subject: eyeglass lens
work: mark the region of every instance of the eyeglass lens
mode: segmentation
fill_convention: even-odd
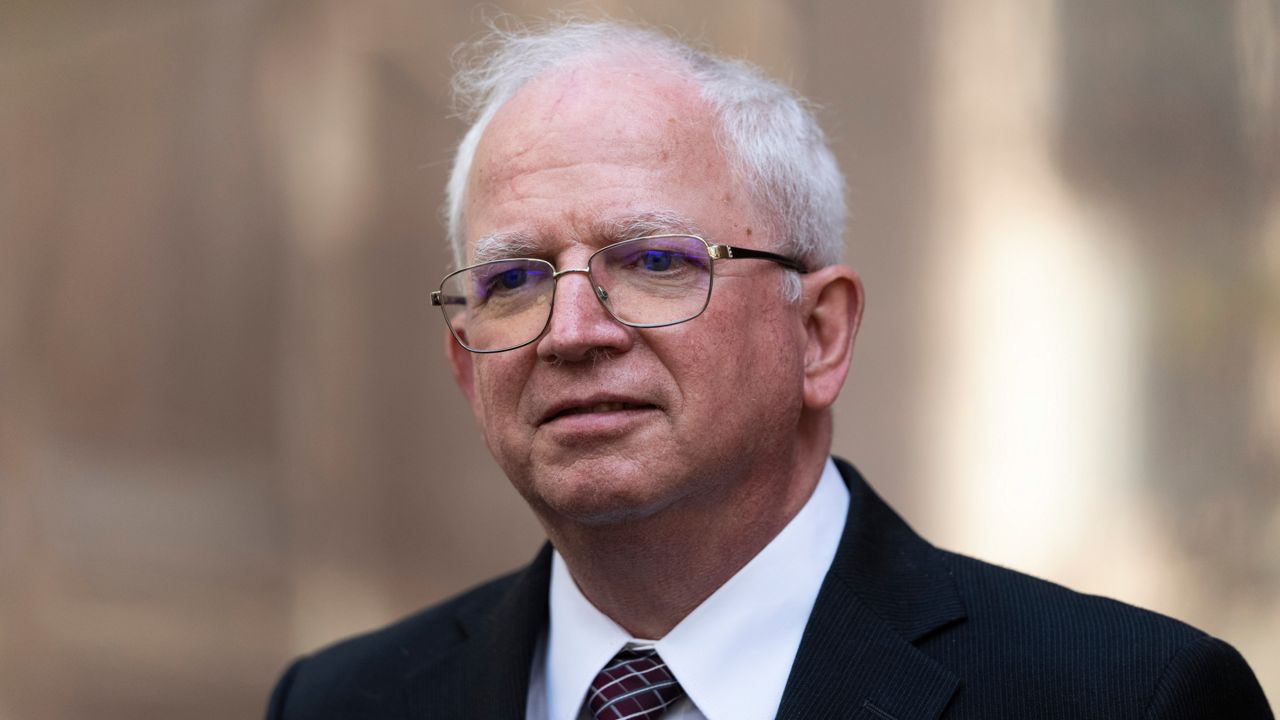
[[[591,257],[588,266],[594,292],[614,318],[631,326],[650,327],[674,324],[696,317],[706,307],[711,287],[711,263],[706,244],[697,237],[671,236],[630,240],[605,247]],[[440,287],[445,318],[456,336],[466,347],[480,352],[506,350],[526,344],[540,336],[550,319],[555,288],[554,267],[542,260],[518,259],[486,263],[462,270],[447,277]]]

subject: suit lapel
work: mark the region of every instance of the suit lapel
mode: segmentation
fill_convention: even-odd
[[[914,646],[914,642],[964,618],[965,608],[946,567],[935,549],[914,533],[873,491],[848,463],[836,461],[852,493],[849,514],[839,548],[808,623],[778,713],[780,720],[820,717],[878,720],[924,720],[938,717],[958,687],[960,680]]]
[[[848,463],[836,460],[851,492],[850,510],[838,551],[809,618],[779,709],[779,720],[803,720],[816,717],[867,720],[926,720],[939,717],[959,685],[959,679],[917,648],[913,643],[965,618],[965,607],[937,550],[914,533],[871,489]],[[460,615],[458,624],[465,639],[453,650],[417,674],[406,689],[408,718],[512,720],[525,717],[530,666],[539,637],[547,623],[551,548],[547,544],[528,568],[520,574],[493,609],[481,615]]]
[[[418,675],[407,688],[406,701],[409,718],[457,719],[517,720],[525,716],[531,663],[539,638],[547,623],[551,546],[547,543],[535,559],[515,580],[492,610],[459,613],[458,623],[465,639],[453,650]]]

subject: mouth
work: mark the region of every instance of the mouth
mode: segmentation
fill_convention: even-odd
[[[617,401],[602,401],[573,405],[569,405],[555,408],[544,417],[540,424],[547,424],[562,418],[574,416],[629,412],[634,411],[654,410],[658,409],[656,405],[648,403]]]

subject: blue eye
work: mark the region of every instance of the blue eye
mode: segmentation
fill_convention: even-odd
[[[525,284],[527,280],[527,270],[522,268],[513,268],[505,271],[498,276],[497,281],[503,288],[508,290],[515,289]]]
[[[647,270],[658,272],[669,270],[673,262],[673,253],[654,250],[650,250],[645,252],[642,258],[643,267]]]
[[[509,266],[504,269],[495,268],[485,273],[478,273],[475,279],[476,285],[476,298],[486,301],[493,298],[510,297],[530,290],[537,279],[544,274],[535,269],[519,266],[513,267]]]

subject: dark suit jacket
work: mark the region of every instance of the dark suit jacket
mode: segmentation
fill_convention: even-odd
[[[905,524],[846,462],[837,462],[852,494],[848,518],[838,550],[806,628],[780,707],[779,719],[856,718],[860,720],[1186,718],[1247,720],[1273,718],[1259,685],[1242,657],[1229,645],[1177,621],[1107,599],[1082,595],[1052,584],[932,547]],[[549,547],[544,547],[531,565],[379,631],[347,641],[295,662],[277,684],[267,714],[270,720],[455,718],[484,719],[523,718],[532,654],[548,620]]]

